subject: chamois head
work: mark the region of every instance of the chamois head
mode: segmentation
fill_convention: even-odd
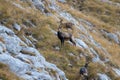
[[[63,19],[60,19],[60,23],[59,27],[62,28],[70,29],[73,30],[73,26],[74,24],[70,22],[63,23]]]

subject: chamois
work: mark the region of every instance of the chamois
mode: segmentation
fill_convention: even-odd
[[[84,66],[82,68],[81,67],[79,72],[80,76],[81,76],[86,80],[88,80],[88,70],[87,70],[89,62],[86,62]]]
[[[59,27],[57,32],[57,36],[61,42],[61,47],[64,46],[64,41],[68,41],[67,40],[71,42],[72,42],[75,46],[76,44],[73,38],[72,34],[66,32],[62,32],[60,27]]]
[[[63,19],[60,19],[60,23],[59,27],[62,28],[63,27],[64,28],[73,30],[73,26],[74,24],[70,22],[63,23]]]

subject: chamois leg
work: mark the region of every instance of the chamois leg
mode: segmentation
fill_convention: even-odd
[[[74,40],[72,39],[74,38],[70,38],[70,42],[74,43],[72,44],[76,46],[76,44]]]
[[[61,39],[61,49],[62,47],[63,45],[64,47],[64,39]]]
[[[88,76],[84,76],[84,80],[88,80]]]

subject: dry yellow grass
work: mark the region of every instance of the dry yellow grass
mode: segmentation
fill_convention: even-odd
[[[67,9],[74,15],[77,17],[79,17],[89,21],[96,25],[96,26],[100,28],[104,28],[108,30],[113,31],[117,26],[117,29],[120,29],[119,27],[120,23],[119,12],[120,11],[119,7],[113,6],[115,5],[110,5],[99,1],[97,0],[89,0],[85,1],[85,2],[83,11],[79,12],[78,10],[71,11],[68,6],[65,6],[66,8]],[[74,6],[77,6],[77,2],[76,5]],[[63,9],[65,9],[64,7]]]
[[[2,37],[0,37],[0,42],[4,43],[4,41]]]
[[[101,37],[92,33],[91,34],[95,40],[101,44],[105,49],[106,47],[106,50],[110,53],[111,57],[110,58],[112,62],[113,63],[117,64],[120,68],[120,62],[119,64],[120,58],[119,59],[120,55],[120,52],[119,54],[120,50],[120,46],[117,44],[113,42],[109,42],[108,40],[101,36]],[[104,54],[105,53],[101,53],[103,56]],[[98,49],[97,50],[100,52]],[[104,56],[104,57],[105,57],[106,56]]]
[[[5,80],[24,80],[19,78],[13,73],[12,73],[6,65],[2,63],[0,63],[0,79]]]

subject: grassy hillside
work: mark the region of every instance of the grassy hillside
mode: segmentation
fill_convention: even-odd
[[[99,27],[106,28],[104,29],[111,30],[111,28],[116,27],[120,29],[119,24],[120,26],[120,16],[119,18],[120,14],[120,6],[110,4],[106,2],[102,2],[102,0],[101,1],[99,0],[84,0],[84,2],[85,3],[81,3],[82,0],[77,0],[74,2],[74,0],[68,0],[69,4],[73,6],[74,7],[79,10],[81,8],[82,8],[82,11],[80,11],[86,15],[91,16],[98,19],[99,21],[105,23],[106,25],[110,25],[108,26],[97,26]],[[120,5],[120,1],[118,0],[111,0],[109,1],[118,2]],[[79,7],[81,4],[82,4],[82,7]],[[75,5],[72,4],[74,3]]]
[[[65,72],[68,79],[71,80],[75,79],[76,76],[79,70],[79,68],[83,66],[85,62],[85,57],[80,57],[80,54],[88,54],[90,59],[92,58],[87,51],[88,50],[84,50],[81,48],[77,48],[79,47],[72,46],[67,42],[65,42],[65,46],[60,51],[54,48],[60,46],[60,42],[55,34],[53,34],[51,30],[53,29],[53,30],[57,31],[58,25],[59,25],[57,21],[55,20],[53,16],[47,16],[43,15],[40,11],[35,9],[29,8],[32,5],[28,2],[22,2],[15,0],[10,0],[6,2],[5,0],[0,0],[0,21],[5,21],[3,24],[14,30],[17,35],[24,41],[26,41],[25,40],[22,35],[25,35],[25,31],[27,31],[27,30],[31,31],[33,35],[38,41],[35,45],[36,47],[46,59],[46,60],[55,64],[61,69]],[[116,67],[120,67],[120,62],[119,64],[120,58],[120,46],[115,43],[109,44],[108,45],[108,40],[107,40],[103,37],[99,31],[99,29],[105,29],[111,32],[119,31],[120,29],[120,8],[113,5],[111,5],[101,2],[97,0],[86,0],[83,6],[83,10],[81,11],[76,10],[79,9],[77,4],[76,2],[77,7],[73,5],[76,9],[69,9],[70,5],[72,5],[72,4],[72,0],[67,0],[69,1],[69,5],[67,4],[57,3],[63,9],[72,14],[76,19],[81,18],[86,20],[89,21],[96,26],[95,29],[97,29],[98,33],[99,34],[95,34],[91,32],[90,33],[96,41],[100,43],[101,45],[107,49],[107,50],[111,55],[111,59],[109,63],[106,63],[106,65],[115,64],[118,66]],[[115,77],[115,73],[111,70],[107,71],[105,70],[105,66],[101,65],[97,63],[90,63],[89,72],[90,72],[89,76],[89,80],[90,79],[97,76],[96,73],[100,72],[105,73],[111,76],[112,78],[112,80],[120,80]],[[15,31],[12,27],[12,26],[14,23],[18,23],[22,28],[24,29],[19,32],[20,31]],[[2,77],[9,78],[11,74],[7,75],[6,70],[1,71],[0,69],[0,75],[5,73],[5,75],[2,75]],[[21,4],[25,9],[21,9],[17,7],[11,3],[13,1],[17,3],[17,4]],[[101,53],[101,57],[104,57],[103,52],[97,48],[94,49],[99,52],[100,55]],[[27,22],[28,20],[32,22],[36,27],[34,28],[28,23]],[[119,0],[112,0],[115,2],[119,2]],[[90,45],[92,44],[88,43],[89,46],[92,46]],[[72,67],[70,67],[70,64],[72,64]],[[12,80],[10,79],[5,79],[8,80]],[[54,11],[53,14],[54,15],[55,15]],[[24,27],[25,25],[26,27],[25,29]],[[81,24],[85,25],[84,23]]]

